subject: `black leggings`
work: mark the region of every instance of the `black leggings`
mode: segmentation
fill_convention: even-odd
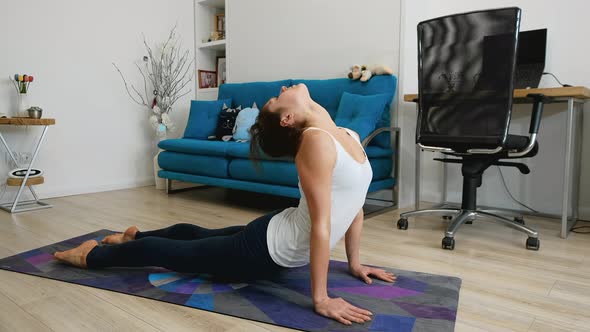
[[[190,224],[177,224],[163,229],[136,233],[136,240],[116,245],[104,245],[93,248],[87,257],[87,267],[93,269],[111,267],[135,267],[154,266],[163,267],[177,272],[198,273],[205,273],[228,278],[256,278],[269,276],[283,269],[273,261],[269,253],[266,236],[268,225],[272,217],[280,211],[276,211],[254,220],[245,226],[236,226],[219,229],[208,229]]]

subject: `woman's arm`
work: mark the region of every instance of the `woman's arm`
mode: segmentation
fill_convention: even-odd
[[[329,298],[327,291],[327,280],[330,251],[331,203],[331,182],[333,169],[336,161],[336,148],[331,138],[323,132],[313,130],[304,134],[299,151],[296,158],[296,164],[302,189],[306,197],[311,219],[310,249],[310,263],[312,298],[316,312],[322,315],[336,320],[349,326],[353,322],[362,323],[370,320],[370,312],[351,305],[341,298]]]
[[[360,267],[360,241],[361,233],[363,225],[364,215],[362,208],[354,218],[353,222],[347,231],[345,236],[345,240],[346,254],[348,259],[349,267],[351,271],[355,268]]]
[[[336,158],[336,149],[330,137],[323,132],[312,130],[304,133],[296,161],[297,169],[302,189],[306,197],[311,220],[310,248],[311,246],[310,259],[312,295],[314,304],[327,299],[327,275],[330,251],[331,191],[331,180]]]
[[[393,274],[382,269],[360,265],[360,240],[364,217],[364,211],[361,209],[354,218],[353,222],[347,231],[345,237],[345,244],[349,267],[351,274],[369,284],[371,284],[372,280],[369,276],[371,275],[381,280],[388,282],[394,282],[396,278]]]

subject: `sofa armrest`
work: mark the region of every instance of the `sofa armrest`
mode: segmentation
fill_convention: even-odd
[[[397,140],[399,136],[400,128],[398,127],[382,127],[375,130],[365,138],[362,142],[363,149],[364,148],[366,148],[371,141],[378,135],[384,132],[389,132],[398,134],[396,136],[396,140]],[[394,145],[398,145],[396,141]]]

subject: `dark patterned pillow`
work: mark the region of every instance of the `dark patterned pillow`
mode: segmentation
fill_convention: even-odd
[[[241,106],[234,108],[228,108],[225,104],[222,110],[219,115],[215,136],[216,139],[221,140],[227,141],[231,139],[233,134],[233,129],[235,125],[236,119],[238,114],[241,110]]]

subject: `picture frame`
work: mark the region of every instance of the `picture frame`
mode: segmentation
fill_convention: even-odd
[[[220,32],[225,32],[225,15],[223,14],[217,14],[216,17],[216,26],[215,31]]]
[[[217,79],[218,86],[225,83],[227,79],[226,76],[226,57],[224,56],[218,56],[216,61],[216,65]]]
[[[215,71],[202,70],[198,70],[198,85],[199,89],[212,88],[218,87],[217,86],[217,72]]]

